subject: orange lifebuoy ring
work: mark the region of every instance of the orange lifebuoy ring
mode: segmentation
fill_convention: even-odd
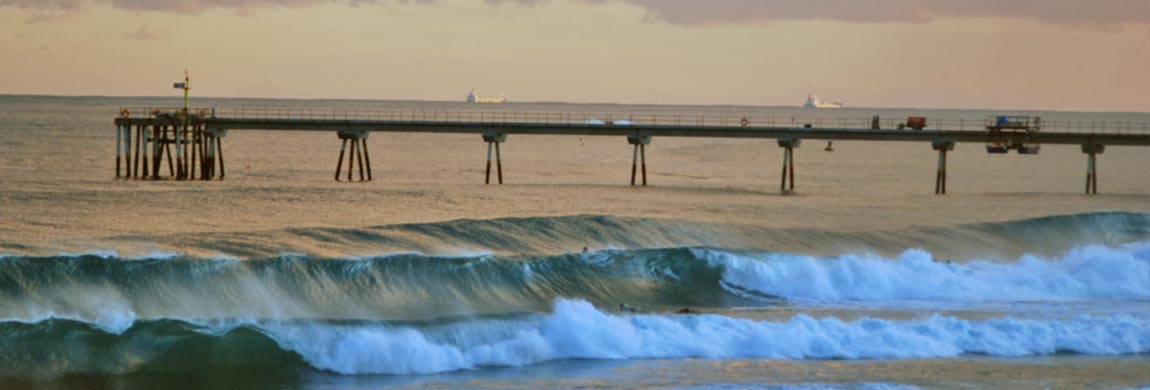
[[[129,118],[130,116],[130,112],[127,108],[123,108],[120,110],[120,114],[121,118]]]
[[[741,119],[740,123],[742,127],[747,127],[749,123],[748,119],[744,117],[744,118]]]

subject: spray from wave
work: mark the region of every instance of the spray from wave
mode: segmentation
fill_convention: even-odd
[[[1074,249],[1057,258],[1043,258],[1029,255],[1010,263],[984,261],[956,262],[934,258],[930,252],[910,249],[893,260],[871,255],[844,255],[828,258],[779,253],[752,255],[710,250],[695,250],[696,255],[723,269],[723,283],[739,290],[795,300],[840,301],[887,301],[891,300],[969,302],[1126,300],[1150,300],[1150,242],[1114,248],[1094,245]]]

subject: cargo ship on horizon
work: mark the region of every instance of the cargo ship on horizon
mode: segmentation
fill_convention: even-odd
[[[495,98],[483,98],[479,96],[475,89],[472,89],[470,93],[467,95],[466,102],[470,103],[485,104],[500,104],[508,102],[505,97]]]
[[[808,95],[807,99],[803,106],[805,108],[843,108],[844,104],[840,102],[825,102],[817,96],[813,95]]]

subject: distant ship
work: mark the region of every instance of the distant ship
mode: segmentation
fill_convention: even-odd
[[[840,108],[844,107],[844,104],[840,102],[833,102],[831,103],[825,102],[817,96],[812,95],[808,95],[807,99],[803,106],[803,107],[808,108]]]
[[[500,98],[481,98],[473,88],[468,95],[466,100],[468,103],[491,104],[499,104],[506,103],[507,99],[502,97]]]

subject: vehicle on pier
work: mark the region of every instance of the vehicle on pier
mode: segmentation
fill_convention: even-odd
[[[1026,116],[990,116],[987,123],[988,139],[986,145],[987,152],[993,154],[1005,154],[1012,150],[1017,150],[1018,154],[1031,155],[1038,154],[1040,150],[1040,144],[1031,141],[1031,137],[1041,130],[1041,118]]]

